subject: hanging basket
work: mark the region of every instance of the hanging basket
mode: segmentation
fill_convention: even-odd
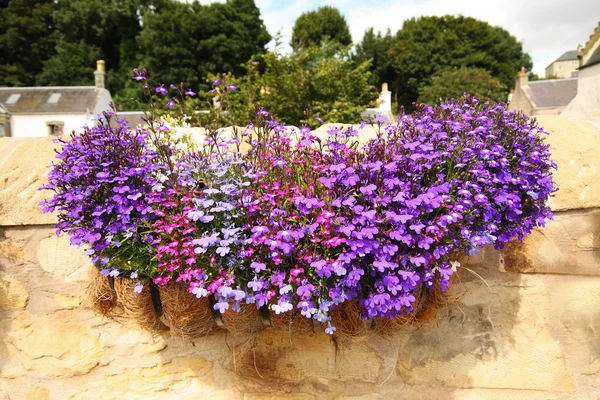
[[[379,333],[386,335],[417,324],[422,325],[432,322],[436,319],[439,309],[453,302],[453,299],[449,296],[447,292],[442,291],[439,282],[436,282],[432,289],[428,289],[420,285],[415,298],[416,298],[411,312],[390,319],[386,318],[373,318],[373,329]],[[450,278],[449,286],[453,286],[459,280],[458,273],[454,273]],[[464,257],[458,255],[455,259],[462,265]]]
[[[213,318],[211,310],[210,303],[208,298],[198,298],[189,292],[187,285],[180,283],[171,281],[166,285],[159,288],[160,297],[164,320],[174,334],[195,338],[208,335],[218,330],[218,327]]]
[[[230,309],[221,315],[224,326],[234,337],[250,337],[261,331],[268,323],[263,321],[261,314],[254,304],[245,304],[241,303],[239,312]]]
[[[117,305],[117,296],[107,277],[102,275],[97,268],[92,268],[90,271],[90,281],[87,288],[83,304],[90,308],[97,313],[105,317],[113,318],[114,311]]]
[[[156,308],[152,298],[152,289],[151,284],[145,284],[142,289],[141,293],[134,292],[134,287],[137,282],[128,278],[116,277],[114,281],[114,286],[119,305],[123,308],[125,317],[132,319],[142,327],[146,329],[163,331],[169,329],[160,321],[160,315],[156,312]]]
[[[307,318],[300,314],[297,310],[277,314],[270,310],[270,321],[272,329],[280,330],[291,335],[304,334],[309,333],[314,331],[313,318]]]
[[[331,324],[336,328],[335,335],[341,338],[355,338],[365,336],[367,332],[367,321],[361,318],[361,314],[362,308],[357,300],[350,300],[338,305],[332,310],[331,317]]]
[[[141,293],[135,293],[133,289],[137,281],[122,277],[105,277],[95,267],[92,271],[86,299],[87,305],[96,312],[119,322],[133,320],[145,329],[163,331],[170,329],[172,333],[191,338],[203,337],[224,328],[237,338],[251,337],[267,327],[294,335],[306,334],[314,331],[314,321],[301,315],[298,310],[277,314],[264,307],[257,309],[254,304],[240,304],[240,312],[229,309],[223,315],[213,309],[215,301],[212,297],[206,298],[198,298],[189,292],[186,285],[172,281],[163,287],[158,288],[153,284],[144,284]],[[437,282],[431,290],[420,286],[411,312],[391,319],[377,318],[368,321],[361,319],[362,307],[357,300],[347,301],[335,307],[331,312],[331,325],[336,328],[335,337],[348,339],[364,337],[370,329],[378,333],[389,334],[417,323],[424,324],[435,319],[439,309],[452,301],[441,289]],[[452,274],[450,285],[458,279],[457,274]],[[462,262],[462,257],[456,258]]]

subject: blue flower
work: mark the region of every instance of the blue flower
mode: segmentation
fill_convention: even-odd
[[[160,84],[157,88],[156,86],[156,93],[158,93],[164,96],[168,94],[168,90],[165,88],[164,89],[164,84]]]
[[[138,294],[142,292],[143,288],[143,283],[141,282],[139,282],[134,286],[133,291]]]
[[[222,315],[228,308],[229,310],[229,306],[228,302],[224,301],[220,301],[222,302],[218,302],[213,306],[214,310],[218,310]]]

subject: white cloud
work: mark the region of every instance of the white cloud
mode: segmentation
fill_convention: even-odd
[[[326,1],[308,0],[293,0],[289,1],[273,0],[256,0],[256,4],[261,10],[262,17],[270,33],[275,34],[278,29],[282,29],[284,43],[288,43],[291,37],[291,30],[296,18],[302,13],[324,5],[330,5],[338,8],[347,19],[354,41],[360,41],[366,28],[373,27],[377,30],[384,31],[389,28],[395,33],[407,18],[431,15],[441,16],[447,14],[470,16],[504,28],[523,43],[524,50],[532,56],[534,63],[534,72],[543,76],[545,67],[564,52],[576,49],[578,44],[584,44],[595,27],[600,21],[600,1],[596,0],[465,0],[435,0],[417,1],[405,0],[371,1],[335,0]]]

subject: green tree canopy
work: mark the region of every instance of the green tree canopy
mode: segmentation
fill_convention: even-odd
[[[196,1],[188,4],[183,2],[169,1],[153,10],[146,12],[143,17],[143,27],[139,39],[140,48],[142,55],[142,64],[148,68],[153,79],[162,83],[174,83],[183,82],[196,90],[209,74],[217,72],[231,72],[238,75],[244,72],[242,64],[246,62],[255,54],[264,52],[266,44],[270,41],[270,37],[260,17],[259,11],[252,0],[229,0],[225,3],[215,3],[205,6]]]
[[[381,32],[375,34],[373,28],[368,28],[365,32],[362,41],[356,45],[354,59],[360,62],[371,60],[372,83],[378,87],[385,82],[393,86],[394,82],[397,77],[393,67],[393,59],[390,52],[390,49],[394,42],[394,39],[389,28],[384,36]]]
[[[457,67],[471,67],[485,69],[506,87],[511,87],[514,83],[515,74],[522,66],[531,71],[532,65],[530,56],[523,51],[522,45],[517,39],[504,29],[470,17],[446,15],[442,17],[423,17],[406,20],[401,28],[391,40],[385,40],[367,32],[363,41],[358,47],[357,53],[363,57],[369,56],[374,60],[372,71],[388,70],[386,74],[373,74],[381,81],[388,81],[398,103],[410,110],[419,96],[419,88],[430,83],[431,78],[445,69]],[[370,54],[367,49],[371,43],[378,43],[374,48],[378,55]]]
[[[56,5],[53,0],[5,0],[0,2],[0,86],[31,86],[35,84],[36,76],[43,70],[43,62],[54,54],[55,41],[53,15]]]
[[[438,104],[441,99],[459,98],[465,93],[472,95],[483,100],[490,100],[494,102],[499,102],[506,101],[506,88],[499,79],[492,77],[488,71],[480,68],[461,67],[446,70],[438,73],[432,77],[429,84],[423,85],[419,88],[419,95],[418,102],[430,105]]]
[[[298,126],[305,122],[313,127],[319,124],[313,118],[318,116],[326,122],[356,123],[361,121],[360,113],[373,104],[377,96],[377,90],[369,83],[371,74],[369,70],[370,62],[356,63],[349,56],[349,49],[336,43],[331,43],[321,47],[316,47],[288,56],[282,56],[274,52],[256,56],[248,64],[248,73],[241,81],[241,90],[233,101],[234,107],[231,111],[234,123],[244,124],[251,118],[257,107],[262,107],[284,123]]]
[[[296,51],[308,48],[312,46],[319,46],[326,41],[336,42],[344,46],[348,46],[352,43],[352,39],[348,25],[345,19],[341,14],[338,9],[330,6],[323,6],[314,11],[306,12],[298,17],[293,28],[291,43],[292,48]]]
[[[58,0],[53,17],[57,39],[56,53],[44,62],[44,69],[37,82],[41,85],[66,85],[93,84],[93,74],[96,59],[103,59],[109,72],[109,85],[118,90],[124,85],[132,69],[136,64],[137,51],[136,38],[141,28],[138,14],[147,6],[147,2],[136,0]]]

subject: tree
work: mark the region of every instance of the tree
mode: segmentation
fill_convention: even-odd
[[[43,61],[50,57],[55,51],[54,47],[55,39],[52,15],[56,6],[53,0],[11,0],[0,2],[0,86],[31,86],[35,84],[36,76],[42,71]]]
[[[402,29],[397,32],[388,51],[391,58],[395,79],[390,82],[390,87],[399,105],[405,106],[408,110],[412,110],[412,103],[416,101],[419,95],[419,89],[424,83],[428,84],[432,76],[448,68],[465,66],[485,69],[505,86],[510,88],[514,83],[515,73],[523,67],[531,71],[532,65],[530,56],[522,50],[522,45],[511,34],[502,28],[491,26],[487,23],[470,17],[448,15],[441,17],[426,17],[414,18],[404,21]]]
[[[225,3],[213,3],[208,6],[204,6],[197,2],[188,4],[176,1],[168,1],[155,9],[147,11],[143,16],[143,28],[139,37],[139,43],[142,56],[142,64],[149,69],[152,79],[161,83],[177,83],[182,82],[197,90],[208,75],[217,72],[231,72],[240,76],[244,71],[242,64],[246,62],[255,54],[265,52],[265,45],[270,41],[270,37],[260,17],[259,11],[252,0],[229,0]]]
[[[388,29],[384,36],[381,32],[375,34],[373,28],[368,28],[365,32],[362,41],[356,45],[356,52],[354,57],[357,62],[363,62],[371,59],[371,68],[372,76],[371,83],[379,88],[385,82],[394,87],[398,77],[393,67],[393,59],[390,52],[394,40],[390,30]]]
[[[419,88],[419,97],[418,102],[430,105],[438,104],[442,98],[442,100],[461,97],[465,93],[472,95],[483,100],[491,100],[494,102],[501,102],[506,101],[506,88],[499,79],[492,77],[488,71],[481,68],[461,67],[442,71],[433,76],[429,84],[423,85]]]
[[[376,89],[369,83],[371,75],[369,71],[370,62],[356,63],[349,56],[349,48],[343,47],[336,43],[330,43],[323,47],[316,47],[288,56],[281,56],[275,51],[254,57],[248,65],[248,74],[242,79],[241,90],[233,101],[236,106],[231,111],[235,124],[244,124],[251,118],[257,107],[262,107],[276,117],[281,122],[298,126],[305,122],[312,127],[320,124],[313,118],[318,116],[326,122],[356,123],[361,121],[360,113],[373,104],[378,95]]]
[[[296,51],[308,48],[312,46],[320,46],[323,42],[328,41],[336,42],[344,46],[348,46],[352,43],[352,39],[348,25],[345,19],[340,13],[338,9],[330,6],[324,6],[314,11],[306,12],[298,17],[293,28],[291,43],[292,48]]]
[[[66,86],[90,85],[94,84],[94,77],[93,73],[96,66],[96,61],[103,58],[102,52],[100,48],[82,41],[73,43],[60,40],[56,46],[56,54],[52,57],[44,62],[44,69],[38,77],[37,84],[43,86],[63,85]]]
[[[93,74],[96,59],[104,59],[109,75],[109,85],[119,91],[130,77],[132,68],[136,67],[137,51],[136,38],[141,28],[138,14],[148,7],[148,1],[132,0],[58,0],[53,17],[57,37],[56,54],[44,62],[44,69],[38,80],[39,85],[62,85],[93,84],[94,80]]]

